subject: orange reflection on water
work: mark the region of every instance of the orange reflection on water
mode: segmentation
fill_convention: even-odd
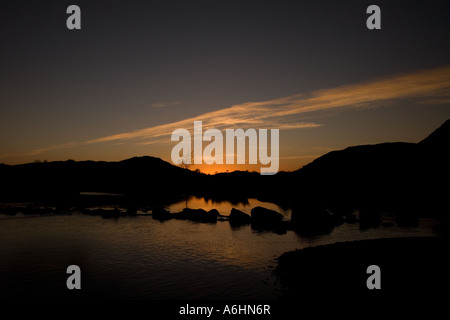
[[[281,208],[275,204],[267,202],[263,202],[256,199],[250,199],[245,203],[242,202],[238,203],[232,203],[228,201],[214,201],[210,199],[201,198],[195,197],[190,197],[187,202],[187,207],[193,209],[197,209],[201,208],[207,211],[214,209],[218,210],[220,214],[225,215],[229,215],[232,208],[240,210],[248,214],[251,214],[251,209],[257,206],[261,206],[269,209],[277,211],[284,215],[286,218],[290,218],[291,210],[285,210]],[[183,210],[186,206],[186,201],[181,201],[170,205],[167,209],[171,212],[179,212]]]

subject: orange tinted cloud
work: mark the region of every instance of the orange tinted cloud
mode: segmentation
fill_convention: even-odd
[[[440,67],[440,68],[424,70],[402,75],[397,75],[360,84],[350,85],[315,91],[309,94],[300,94],[257,102],[247,102],[175,122],[107,136],[80,142],[74,142],[33,150],[29,154],[39,154],[51,150],[68,148],[81,145],[135,140],[140,144],[150,144],[167,137],[177,128],[193,128],[193,121],[203,121],[204,129],[213,127],[218,129],[231,128],[262,128],[286,130],[290,129],[311,128],[321,126],[317,123],[304,121],[304,115],[319,112],[325,112],[331,110],[343,110],[355,108],[371,108],[375,106],[380,106],[391,100],[410,98],[416,98],[433,101],[433,104],[445,103],[449,101],[450,95],[450,66]]]
[[[180,121],[91,140],[86,143],[93,143],[142,138],[154,138],[169,134],[177,128],[191,128],[194,121],[203,121],[204,127],[225,128],[241,127],[291,129],[316,127],[321,125],[316,123],[291,121],[293,116],[297,116],[302,114],[340,108],[359,108],[372,107],[377,103],[389,100],[416,97],[428,98],[433,97],[435,101],[448,101],[450,82],[450,66],[411,73],[365,83],[315,91],[308,95],[301,94],[258,102],[249,102],[206,113]]]

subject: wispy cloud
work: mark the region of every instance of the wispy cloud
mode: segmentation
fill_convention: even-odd
[[[203,121],[203,128],[213,127],[220,129],[237,127],[244,128],[276,128],[283,130],[317,127],[321,125],[313,122],[305,122],[305,114],[338,110],[369,108],[383,105],[389,101],[408,98],[433,99],[434,103],[441,102],[446,103],[450,97],[450,65],[440,68],[425,70],[402,75],[398,75],[365,83],[315,91],[309,94],[299,94],[265,101],[244,103],[203,114],[179,121],[137,130],[125,132],[85,141],[66,144],[32,151],[32,155],[55,149],[71,147],[78,145],[125,141],[141,139],[138,143],[145,143],[149,144],[153,141],[169,135],[177,128],[193,128],[193,121]],[[165,103],[155,103],[153,107],[165,107]]]
[[[162,108],[170,106],[172,106],[180,104],[180,102],[178,101],[174,101],[172,102],[157,102],[152,104],[151,107],[154,108]]]
[[[56,145],[55,145],[47,147],[36,149],[26,153],[22,154],[22,156],[32,156],[41,154],[49,151],[65,149],[69,149],[81,145],[79,144],[83,144],[83,142],[70,142],[62,144]]]
[[[441,102],[445,103],[450,95],[450,66],[428,70],[402,75],[365,83],[339,87],[331,89],[321,90],[314,92],[308,96],[297,96],[288,97],[288,101],[283,108],[275,111],[272,116],[282,117],[310,112],[341,108],[359,108],[372,107],[374,103],[380,103],[389,100],[418,97],[427,98],[433,97],[436,102],[439,96]]]

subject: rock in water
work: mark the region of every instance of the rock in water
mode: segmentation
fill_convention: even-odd
[[[272,230],[278,228],[281,223],[283,216],[279,213],[273,210],[258,206],[251,210],[251,224],[253,229]]]
[[[251,216],[241,211],[234,208],[233,207],[229,216],[229,222],[231,226],[239,226],[245,224],[249,224],[251,220]]]

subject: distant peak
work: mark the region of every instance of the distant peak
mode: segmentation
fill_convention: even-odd
[[[444,146],[450,142],[450,119],[446,121],[439,127],[439,128],[434,131],[427,137],[421,141],[420,140],[419,145],[431,146],[435,146],[440,145]]]

